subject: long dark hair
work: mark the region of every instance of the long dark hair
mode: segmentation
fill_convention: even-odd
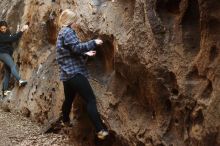
[[[0,23],[0,27],[3,26],[9,27],[8,26],[8,25],[6,21],[5,20],[1,20]]]
[[[6,21],[5,20],[1,20],[0,23],[0,28],[2,26],[6,26],[7,28],[6,34],[10,34],[10,30],[8,29],[8,25]],[[0,33],[2,33],[1,31]]]

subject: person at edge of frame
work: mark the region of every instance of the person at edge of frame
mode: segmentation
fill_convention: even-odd
[[[6,96],[12,91],[8,90],[9,86],[10,76],[11,74],[15,77],[19,84],[19,86],[22,86],[27,84],[27,81],[22,79],[21,78],[17,70],[16,65],[13,60],[12,56],[14,51],[12,44],[20,39],[24,31],[28,30],[29,26],[28,25],[24,25],[21,29],[21,30],[14,34],[11,34],[8,28],[8,25],[6,21],[2,20],[0,22],[0,61],[4,63],[4,77],[3,79],[2,94],[4,98]]]

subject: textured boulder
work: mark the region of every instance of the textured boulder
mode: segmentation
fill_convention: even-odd
[[[73,130],[70,134],[75,145],[80,145],[131,146],[205,146],[210,145],[215,146],[220,145],[220,102],[219,79],[220,45],[219,40],[220,26],[220,4],[218,0],[130,0],[104,1],[97,13],[93,14],[91,7],[92,0],[77,1],[73,0],[57,0],[53,2],[49,0],[1,0],[0,5],[0,16],[8,21],[14,32],[18,24],[30,23],[30,30],[23,36],[14,53],[14,57],[22,77],[30,81],[25,88],[18,88],[17,84],[11,83],[12,93],[2,104],[13,111],[19,111],[23,114],[40,123],[46,123],[54,117],[58,116],[63,98],[62,84],[59,80],[59,70],[55,60],[55,43],[58,30],[57,21],[61,11],[66,8],[72,9],[77,13],[78,35],[83,40],[99,37],[104,40],[104,46],[97,48],[98,53],[96,58],[89,59],[88,64],[92,77],[90,81],[96,93],[98,108],[106,125],[110,131],[110,136],[105,142],[94,141],[94,132],[83,107],[83,102],[77,98],[73,111],[72,118],[77,121],[76,128],[79,130]]]

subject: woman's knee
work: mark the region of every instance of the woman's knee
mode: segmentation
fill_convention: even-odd
[[[15,64],[11,66],[11,71],[17,71],[17,66]]]
[[[3,63],[4,61],[4,65],[5,63],[8,67],[13,68],[11,67],[16,66],[11,56],[7,54],[4,54],[0,56],[0,59]]]

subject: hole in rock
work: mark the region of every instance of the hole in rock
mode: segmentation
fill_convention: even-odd
[[[208,19],[208,24],[207,22],[208,26],[208,30],[209,30],[211,34],[216,35],[214,34],[218,35],[220,32],[220,27],[219,29],[220,21],[220,20],[216,18],[212,18],[212,17]]]
[[[218,50],[216,46],[215,45],[211,47],[210,52],[209,59],[210,61],[214,61],[215,59],[218,55],[218,51],[216,50]]]
[[[166,100],[165,104],[166,102],[166,109],[167,111],[171,111],[172,107],[171,101],[170,100]]]
[[[160,33],[159,32],[160,37],[162,35],[164,40],[164,36],[165,37],[163,33],[165,33],[165,32],[164,28],[168,29],[172,29],[172,25],[173,26],[175,21],[175,17],[180,13],[179,7],[180,3],[180,0],[157,0],[156,5],[156,11],[159,17],[162,22],[162,24],[159,24],[163,27],[159,27]],[[158,30],[158,29],[159,28],[155,29]]]
[[[136,145],[137,146],[145,146],[145,144],[143,142],[139,141],[138,141]]]
[[[175,119],[175,124],[179,124],[179,120],[177,119]]]
[[[198,79],[199,78],[198,71],[197,67],[194,66],[189,72],[186,76],[186,79]]]
[[[199,51],[200,45],[200,18],[199,5],[197,0],[189,0],[188,7],[183,17],[182,22],[182,35],[185,50],[190,52],[192,53],[196,53]]]
[[[159,22],[157,22],[157,25],[155,25],[155,22],[153,22],[151,23],[153,30],[153,32],[157,34],[157,39],[159,42],[157,43],[164,45],[165,33],[170,29],[172,29],[173,26],[175,21],[175,17],[179,14],[179,8],[180,0],[157,0],[156,3],[156,12],[160,19],[154,20]],[[171,32],[173,31],[169,31]],[[171,39],[170,37],[169,39]],[[161,21],[158,21],[159,20]]]
[[[174,87],[171,92],[175,95],[178,95],[179,93],[178,89],[174,89]]]
[[[195,120],[196,123],[202,124],[202,123],[204,120],[204,116],[202,110],[199,110],[197,114],[197,116]]]
[[[99,37],[103,40],[103,45],[96,48],[96,57],[89,57],[87,64],[89,70],[92,77],[93,78],[97,79],[100,83],[107,84],[114,70],[114,52],[115,52],[114,48],[115,48],[114,44],[114,40],[113,36],[112,36],[103,35]]]
[[[201,96],[203,99],[207,99],[211,98],[211,95],[213,91],[212,83],[209,79],[208,81],[208,84],[204,91],[203,92]]]
[[[175,13],[173,14],[178,14],[179,12],[179,5],[181,1],[182,0],[157,0],[157,4],[156,2],[157,7],[157,11],[165,10],[166,12]]]
[[[54,20],[55,22],[55,17],[57,16],[55,12],[51,12],[49,16],[49,18],[46,23],[47,37],[49,43],[54,45],[56,43],[57,35],[57,25],[56,27]]]

